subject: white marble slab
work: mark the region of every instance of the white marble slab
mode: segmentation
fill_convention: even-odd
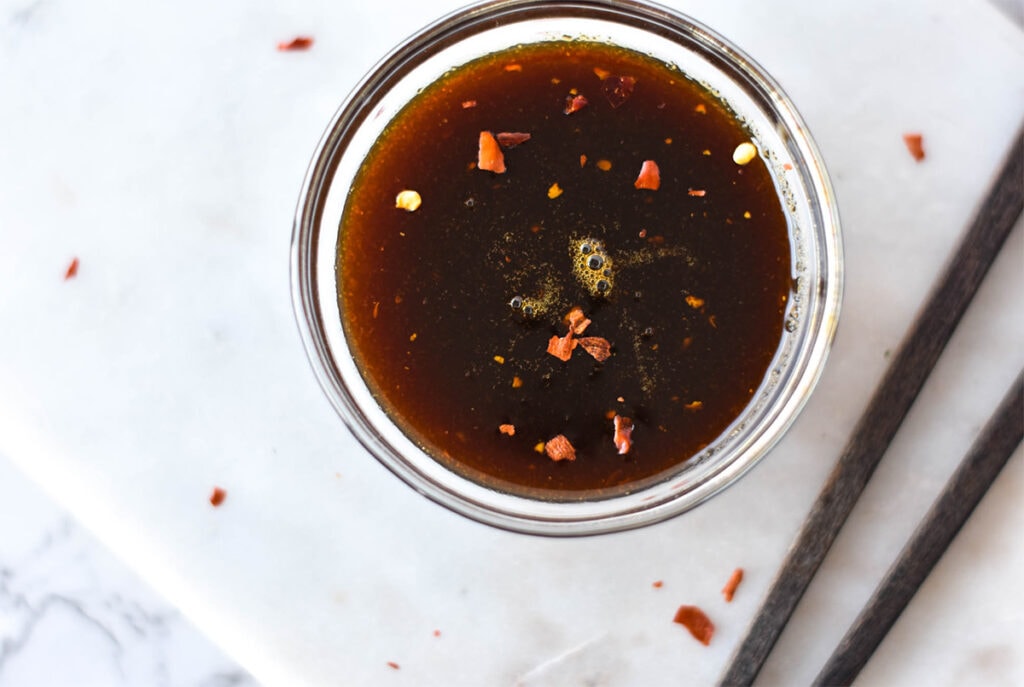
[[[249,687],[257,683],[198,632],[178,611],[120,563],[69,515],[47,497],[0,454],[0,685],[15,687]]]
[[[987,2],[714,3],[687,2],[684,9],[742,45],[779,79],[807,118],[833,174],[846,232],[848,283],[843,320],[830,366],[804,415],[768,460],[728,492],[689,514],[643,531],[562,542],[498,532],[447,513],[410,491],[358,449],[325,402],[307,367],[291,314],[286,263],[291,216],[304,167],[326,120],[355,80],[395,42],[455,4],[441,0],[370,5],[327,3],[66,3],[46,1],[0,4],[0,444],[0,449],[266,684],[707,684],[713,681],[750,620],[786,548],[914,312],[966,223],[1024,114],[1024,36]],[[764,684],[806,684],[838,639],[1024,360],[1024,246],[1019,228],[764,673]],[[1020,453],[862,677],[865,684],[1018,684],[1024,681],[1023,598],[1014,582],[1024,570],[1024,552],[1013,544],[1022,523]],[[696,644],[670,617],[682,602],[703,605],[719,627],[711,647]],[[273,46],[297,33],[313,33],[318,41],[309,53],[279,54]],[[928,159],[915,165],[900,140],[908,129],[925,132]],[[731,606],[722,603],[718,590],[737,564],[748,576]],[[228,488],[228,501],[216,511],[205,500],[214,483]],[[76,279],[61,278],[72,255],[82,260]]]

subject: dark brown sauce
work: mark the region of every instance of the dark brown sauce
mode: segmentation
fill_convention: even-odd
[[[496,488],[558,500],[610,495],[655,481],[709,444],[740,414],[762,381],[779,345],[791,282],[789,234],[778,194],[760,156],[743,167],[732,161],[733,149],[751,136],[714,97],[673,69],[636,53],[597,44],[573,42],[519,48],[470,63],[427,88],[399,114],[376,143],[351,189],[342,224],[338,264],[339,301],[346,333],[361,372],[380,403],[412,439],[449,468]],[[578,347],[566,363],[545,352],[550,338],[568,332],[562,317],[578,305],[592,321],[584,335],[610,341],[613,355],[602,364]],[[476,169],[479,132],[529,132],[531,139],[504,151],[505,174]],[[637,80],[633,93],[616,108],[606,96],[594,68]],[[633,419],[632,448],[623,456],[613,444],[613,414]],[[552,461],[540,446],[561,434],[575,447],[576,460]],[[644,159],[660,168],[659,190],[633,188]],[[413,213],[395,207],[396,194],[407,189],[419,192],[423,204]],[[568,115],[563,112],[573,89],[589,101],[585,107]],[[607,262],[589,273],[583,243]],[[595,283],[612,263],[603,294]],[[515,426],[514,437],[498,431],[503,423]]]

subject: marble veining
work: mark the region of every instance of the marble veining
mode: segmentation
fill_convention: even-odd
[[[257,683],[215,647],[174,608],[129,571],[71,517],[20,474],[0,454],[0,685],[7,687],[119,686],[132,687],[246,687]]]

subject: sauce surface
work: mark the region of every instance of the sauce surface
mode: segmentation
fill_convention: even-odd
[[[375,397],[406,434],[444,465],[488,486],[542,498],[567,499],[612,495],[656,481],[715,439],[740,414],[763,379],[779,344],[792,280],[787,225],[778,194],[762,158],[737,165],[732,152],[751,136],[713,96],[672,68],[636,53],[591,42],[534,45],[492,55],[457,69],[421,92],[388,126],[365,161],[349,193],[341,228],[337,272],[342,323],[360,369]],[[547,351],[552,338],[567,336],[566,314],[576,306],[592,321],[576,338],[602,338],[610,344],[611,355],[603,363],[578,344],[564,361]],[[530,134],[529,140],[501,147],[505,172],[484,171],[477,166],[481,132]],[[575,460],[552,460],[544,445],[560,435],[572,444]],[[656,191],[635,186],[645,159],[655,162],[660,173]],[[615,442],[615,414],[633,426],[627,454]],[[413,211],[396,207],[397,194],[414,190],[423,202]]]

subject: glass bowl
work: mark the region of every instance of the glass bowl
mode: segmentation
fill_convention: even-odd
[[[840,306],[843,271],[839,222],[833,192],[819,153],[793,104],[769,75],[737,47],[695,20],[657,5],[631,1],[496,0],[469,6],[430,24],[391,52],[356,86],[329,123],[304,179],[294,224],[291,251],[291,279],[297,322],[315,375],[338,414],[368,452],[410,486],[437,503],[480,522],[519,532],[560,536],[596,534],[632,528],[660,521],[688,510],[724,489],[761,460],[796,418],[819,378],[835,333]],[[643,53],[675,67],[719,98],[749,130],[775,183],[788,224],[793,282],[781,342],[764,378],[748,405],[720,436],[694,456],[682,456],[677,469],[655,483],[608,498],[550,500],[491,488],[443,466],[409,438],[375,399],[360,372],[345,337],[337,295],[336,259],[340,224],[349,189],[360,165],[387,124],[420,90],[450,70],[487,54],[524,43],[583,40],[609,43]]]

